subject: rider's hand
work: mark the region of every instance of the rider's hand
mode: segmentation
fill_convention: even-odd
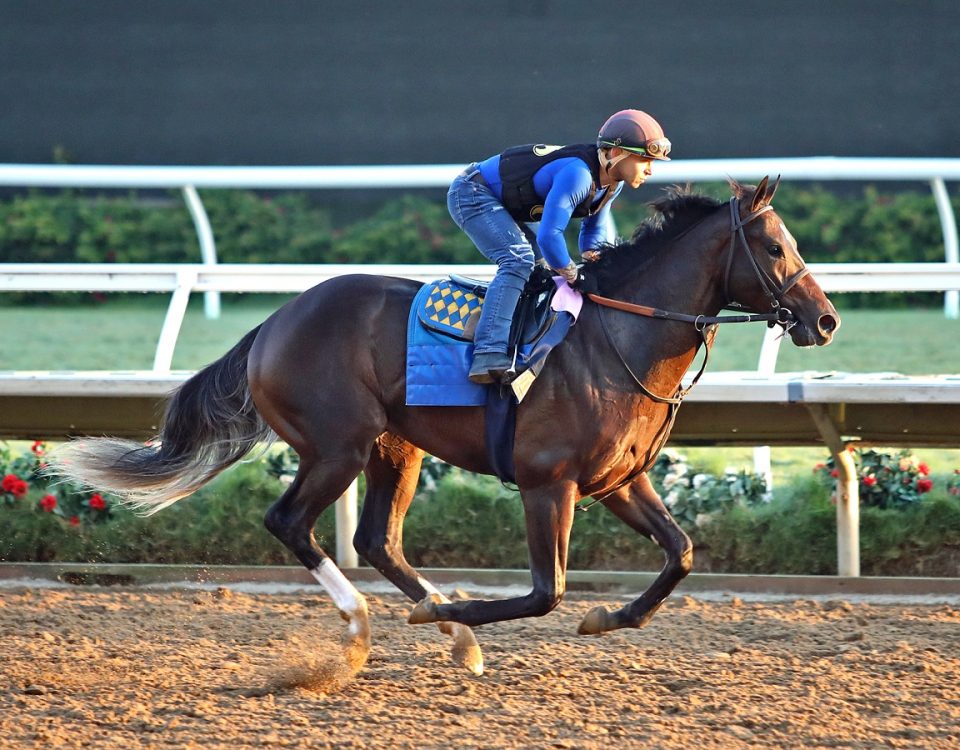
[[[566,280],[568,284],[572,286],[578,277],[578,269],[576,265],[573,261],[570,261],[567,266],[561,269],[553,269],[555,273],[561,276]]]

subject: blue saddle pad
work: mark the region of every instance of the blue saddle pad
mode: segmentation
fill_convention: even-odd
[[[467,377],[472,362],[474,349],[466,324],[471,315],[482,307],[482,298],[476,294],[476,289],[451,278],[424,284],[415,297],[408,316],[406,375],[406,404],[410,406],[483,406],[488,404],[491,386],[474,384]],[[565,338],[579,310],[564,309],[554,312],[535,338],[519,347],[517,372],[530,368],[537,375],[551,350]]]
[[[481,406],[486,404],[488,386],[471,383],[467,376],[473,356],[473,343],[462,338],[465,324],[471,313],[482,305],[482,298],[449,280],[441,280],[425,284],[416,295],[409,313],[407,334],[406,403],[411,406]],[[428,330],[427,323],[435,330]],[[446,335],[437,331],[447,331]]]

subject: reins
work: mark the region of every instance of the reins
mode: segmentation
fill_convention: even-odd
[[[599,318],[607,340],[628,372],[644,394],[655,401],[678,406],[702,376],[706,366],[710,349],[705,333],[706,326],[729,323],[767,322],[769,326],[780,325],[786,330],[797,322],[794,313],[781,304],[785,294],[810,272],[805,265],[779,286],[759,265],[751,252],[743,228],[764,213],[773,209],[769,204],[757,209],[741,219],[739,213],[739,200],[734,196],[729,202],[731,222],[730,228],[731,238],[727,253],[726,268],[724,276],[724,297],[727,301],[725,307],[735,306],[738,310],[747,308],[731,299],[729,292],[729,281],[738,238],[761,286],[770,301],[772,311],[767,313],[751,312],[738,315],[711,316],[680,313],[614,299],[591,293],[585,295],[597,305],[656,319],[691,323],[700,334],[705,348],[705,357],[700,369],[686,388],[678,387],[677,393],[671,397],[660,396],[651,392],[631,369],[611,336],[601,310]]]
[[[611,490],[577,508],[584,511],[633,480],[635,476],[649,470],[650,457],[658,455],[668,438],[680,406],[704,373],[709,359],[711,343],[706,334],[706,327],[726,323],[766,322],[770,326],[781,325],[785,331],[797,322],[793,312],[782,305],[783,296],[810,272],[806,265],[779,286],[759,265],[751,252],[743,228],[764,213],[773,209],[768,204],[740,219],[739,200],[734,196],[729,202],[731,221],[731,238],[727,253],[724,286],[725,309],[747,310],[744,306],[732,300],[729,293],[729,281],[738,238],[758,280],[771,305],[771,313],[752,312],[736,315],[713,316],[685,314],[618,300],[591,293],[585,295],[599,306],[598,316],[606,338],[623,366],[644,395],[656,402],[668,405],[668,414],[654,441],[656,449],[648,452],[648,459],[641,468],[631,474]],[[700,335],[704,350],[704,358],[698,371],[686,387],[678,386],[675,395],[668,397],[658,395],[649,390],[629,365],[610,334],[602,310],[603,306],[654,319],[692,323]]]

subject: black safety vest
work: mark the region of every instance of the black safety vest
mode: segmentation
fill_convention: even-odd
[[[600,182],[600,165],[596,146],[592,144],[579,144],[564,146],[538,144],[513,147],[503,152],[500,157],[499,173],[502,184],[502,204],[517,222],[538,222],[543,212],[543,199],[538,196],[534,187],[533,177],[544,165],[561,158],[576,157],[585,162],[589,168],[592,176],[592,183],[588,195],[576,206],[572,216],[577,219],[590,215],[593,201]]]

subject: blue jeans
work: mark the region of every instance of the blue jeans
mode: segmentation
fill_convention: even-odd
[[[448,192],[447,200],[449,212],[456,223],[470,238],[487,259],[497,264],[498,270],[488,289],[475,335],[474,354],[491,353],[506,353],[513,315],[521,293],[536,263],[534,250],[526,234],[506,210],[488,186],[470,179],[478,170],[475,163],[454,180]]]

